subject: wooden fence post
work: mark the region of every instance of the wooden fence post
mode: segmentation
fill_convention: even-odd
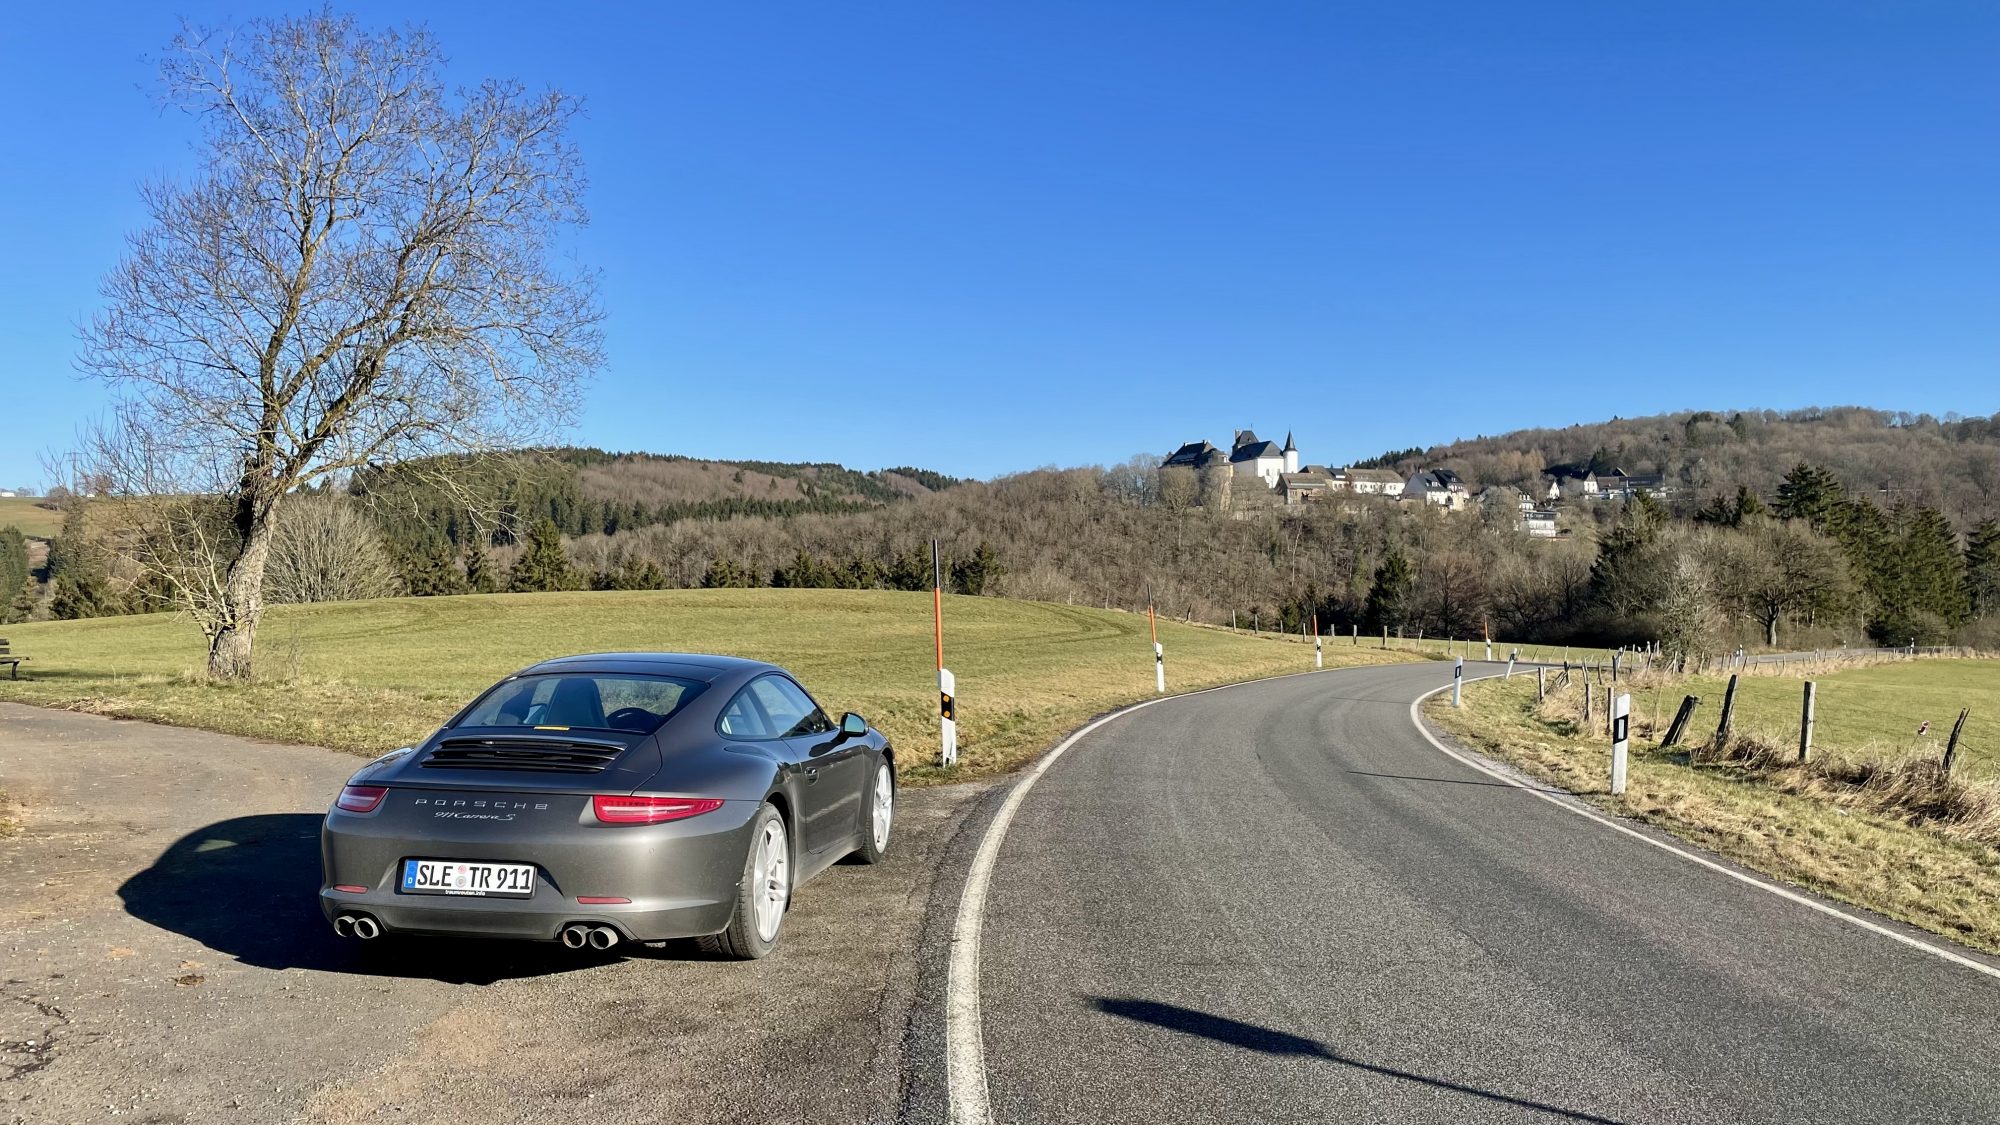
[[[1538,702],[1544,701],[1546,697],[1546,679],[1545,675],[1546,669],[1542,666],[1537,666],[1537,684]]]
[[[1804,682],[1803,701],[1798,759],[1800,763],[1808,762],[1813,736],[1815,717],[1815,701],[1816,685],[1814,681],[1808,680]]]
[[[1725,749],[1730,736],[1734,700],[1738,685],[1738,674],[1732,673],[1728,681],[1720,718],[1713,743],[1713,750],[1718,753]]]
[[[1583,706],[1583,719],[1586,729],[1590,721],[1592,713],[1592,684],[1587,679],[1584,683]]]
[[[1687,695],[1683,700],[1663,739],[1659,744],[1662,749],[1676,745],[1683,736],[1688,725],[1699,703],[1699,696]]]
[[[1969,707],[1962,709],[1955,723],[1948,741],[1943,761],[1944,772],[1949,775],[1953,767],[1960,738],[1963,728],[1969,715]]]

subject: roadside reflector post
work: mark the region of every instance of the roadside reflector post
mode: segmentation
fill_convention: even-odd
[[[1454,708],[1462,708],[1463,657],[1454,659],[1453,678],[1453,689],[1452,696]]]
[[[1518,649],[1510,651],[1504,678],[1510,680],[1513,673],[1518,656]]]
[[[1149,626],[1151,630],[1156,669],[1156,692],[1164,695],[1166,691],[1166,683],[1164,671],[1164,662],[1163,647],[1157,639],[1157,628],[1153,608],[1149,603]]]
[[[1484,660],[1490,663],[1493,659],[1492,642],[1489,635],[1484,641]]]
[[[1813,680],[1804,681],[1801,726],[1798,757],[1800,764],[1808,761],[1813,737],[1816,685]]]
[[[1323,657],[1322,638],[1317,623],[1316,613],[1312,618],[1315,669],[1323,668]]]
[[[1629,724],[1630,695],[1621,693],[1615,696],[1611,706],[1612,724],[1611,793],[1616,796],[1626,792]]]
[[[958,754],[955,717],[955,677],[948,669],[940,668],[938,674],[940,702],[941,750],[941,765],[948,768],[956,765]]]
[[[941,554],[937,540],[933,538],[934,590],[934,630],[939,700],[940,732],[940,766],[947,768],[955,767],[958,756],[955,716],[955,677],[944,665],[942,641],[942,586]]]

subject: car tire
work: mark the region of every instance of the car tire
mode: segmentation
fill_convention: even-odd
[[[753,821],[746,856],[728,926],[721,933],[698,938],[702,951],[731,959],[750,960],[764,957],[776,946],[790,899],[792,862],[789,827],[775,806],[766,802]]]
[[[878,764],[874,772],[865,807],[867,821],[863,828],[861,845],[853,854],[857,862],[876,865],[884,860],[891,841],[897,795],[893,764],[885,756]]]

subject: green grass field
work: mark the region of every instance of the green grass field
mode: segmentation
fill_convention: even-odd
[[[198,632],[183,618],[167,614],[13,626],[8,631],[32,678],[15,683],[0,679],[0,698],[374,754],[419,739],[495,679],[539,659],[582,651],[703,650],[771,660],[791,668],[829,711],[857,710],[894,739],[915,782],[936,781],[936,702],[930,594],[898,592],[760,589],[463,596],[272,608],[257,638],[260,681],[246,686],[214,686],[198,674],[205,650]],[[1153,667],[1146,618],[1125,613],[989,598],[947,597],[945,612],[946,661],[956,677],[962,765],[950,777],[983,776],[1018,766],[1094,714],[1153,694]],[[1311,669],[1311,647],[1294,639],[1160,623],[1171,691]],[[1328,667],[1409,660],[1412,654],[1329,645]]]
[[[1891,757],[1914,752],[1940,755],[1960,708],[1972,709],[1961,739],[1959,755],[1969,772],[1989,776],[2000,775],[2000,660],[1912,660],[1862,667],[1809,677],[1816,681],[1814,745],[1818,748]],[[1781,746],[1796,746],[1802,709],[1804,677],[1785,675],[1752,675],[1740,677],[1733,729]],[[1696,738],[1712,736],[1725,692],[1726,677],[1693,677],[1683,687],[1666,687],[1663,706],[1668,717],[1683,695],[1695,694],[1702,700],[1691,730]],[[1928,733],[1917,734],[1923,723],[1929,722]]]
[[[0,527],[14,526],[28,536],[53,537],[60,528],[62,517],[61,513],[37,506],[34,498],[18,497],[0,497]]]

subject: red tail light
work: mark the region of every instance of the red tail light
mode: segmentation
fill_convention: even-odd
[[[612,824],[654,824],[688,818],[718,809],[723,804],[723,800],[667,797],[597,795],[592,798],[593,812],[600,822]]]
[[[387,787],[350,785],[344,788],[336,802],[336,806],[342,810],[355,813],[368,813],[374,811],[382,801],[388,791]]]

